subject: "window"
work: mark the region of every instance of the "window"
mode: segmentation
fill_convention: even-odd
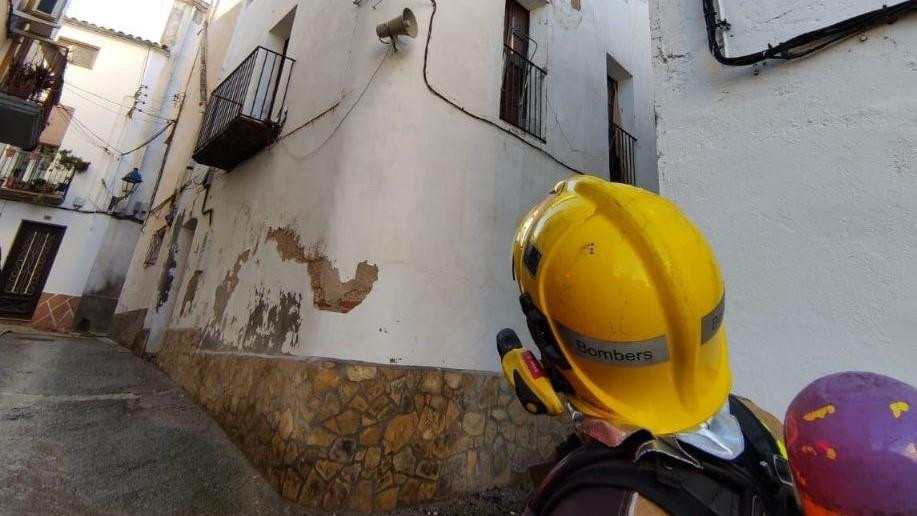
[[[100,48],[83,43],[71,40],[61,37],[58,41],[59,44],[68,48],[68,62],[74,65],[89,69],[92,69],[96,60]]]
[[[504,63],[501,93],[500,116],[503,120],[543,140],[542,119],[544,96],[543,92],[545,71],[531,62],[530,45],[537,51],[537,46],[529,35],[530,18],[529,11],[515,0],[506,0],[504,31]]]
[[[40,0],[36,8],[37,11],[44,13],[48,15],[55,15],[57,6],[63,2],[60,0]]]
[[[633,109],[633,83],[631,75],[610,56],[607,56],[607,94],[609,157],[609,177],[611,181],[629,184],[636,184],[636,167],[635,163],[637,140],[632,134],[623,128],[624,120],[632,119]]]
[[[166,227],[162,227],[154,233],[149,246],[146,258],[143,265],[146,267],[156,264],[164,238],[166,230]]]

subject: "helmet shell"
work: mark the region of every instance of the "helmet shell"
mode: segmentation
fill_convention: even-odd
[[[711,417],[725,404],[731,385],[723,317],[724,285],[714,255],[701,233],[673,203],[649,191],[588,176],[576,176],[558,184],[553,193],[531,211],[521,224],[514,243],[514,270],[521,293],[529,295],[549,323],[551,332],[571,369],[559,370],[575,391],[568,400],[583,413],[661,435],[690,430]]]
[[[791,466],[801,497],[811,513],[824,514],[917,514],[917,388],[886,376],[865,372],[843,372],[819,378],[802,390],[789,405],[785,420],[785,436]]]

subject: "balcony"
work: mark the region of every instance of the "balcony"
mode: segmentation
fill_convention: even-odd
[[[13,200],[54,206],[62,204],[65,198],[75,171],[83,167],[76,166],[68,167],[63,161],[71,158],[65,155],[63,160],[55,153],[55,149],[36,151],[25,151],[11,146],[7,146],[0,154],[0,199]]]
[[[284,116],[285,100],[294,60],[259,46],[213,91],[205,112],[193,157],[200,164],[230,170],[275,141],[279,134]]]
[[[13,37],[8,56],[8,63],[2,63],[0,70],[0,120],[4,120],[0,127],[0,143],[5,143],[26,149],[31,149],[37,146],[40,133],[44,129],[53,107],[59,101],[63,85],[63,77],[67,62],[67,49],[48,40],[35,39],[27,35],[17,33]]]
[[[545,70],[532,63],[527,56],[504,44],[504,65],[501,95],[500,117],[505,121],[519,128],[544,142],[543,116],[545,99],[544,92]]]
[[[609,151],[610,177],[611,181],[635,185],[636,181],[635,151],[637,139],[632,135],[615,123],[611,123],[609,129]]]

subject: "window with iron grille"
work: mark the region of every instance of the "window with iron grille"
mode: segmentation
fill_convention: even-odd
[[[150,243],[145,261],[144,262],[144,266],[149,266],[154,265],[157,261],[165,235],[166,227],[163,227],[155,232]]]
[[[614,182],[636,185],[636,157],[637,139],[623,127],[624,123],[623,111],[626,104],[629,112],[633,111],[632,86],[632,76],[610,56],[607,56],[608,67],[607,88],[609,160],[609,179]]]
[[[529,35],[530,15],[529,11],[515,0],[506,0],[504,32],[504,62],[501,94],[500,117],[505,121],[540,139],[544,139],[542,116],[544,109],[544,79],[547,72],[532,62],[530,52],[537,48]]]
[[[74,65],[89,69],[93,68],[95,62],[99,52],[99,48],[94,46],[61,37],[57,40],[61,45],[68,48],[68,62]]]

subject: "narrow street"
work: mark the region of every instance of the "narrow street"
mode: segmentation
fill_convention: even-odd
[[[315,514],[284,500],[273,490],[216,423],[163,372],[108,340],[33,334],[4,333],[0,329],[0,516],[14,515],[85,514],[241,514],[306,515]],[[529,486],[522,486],[460,496],[445,502],[394,511],[393,516],[520,514]]]
[[[115,344],[99,339],[56,337],[7,333],[0,337],[0,514],[302,514],[301,510],[281,499],[251,466],[213,420],[161,371]]]

